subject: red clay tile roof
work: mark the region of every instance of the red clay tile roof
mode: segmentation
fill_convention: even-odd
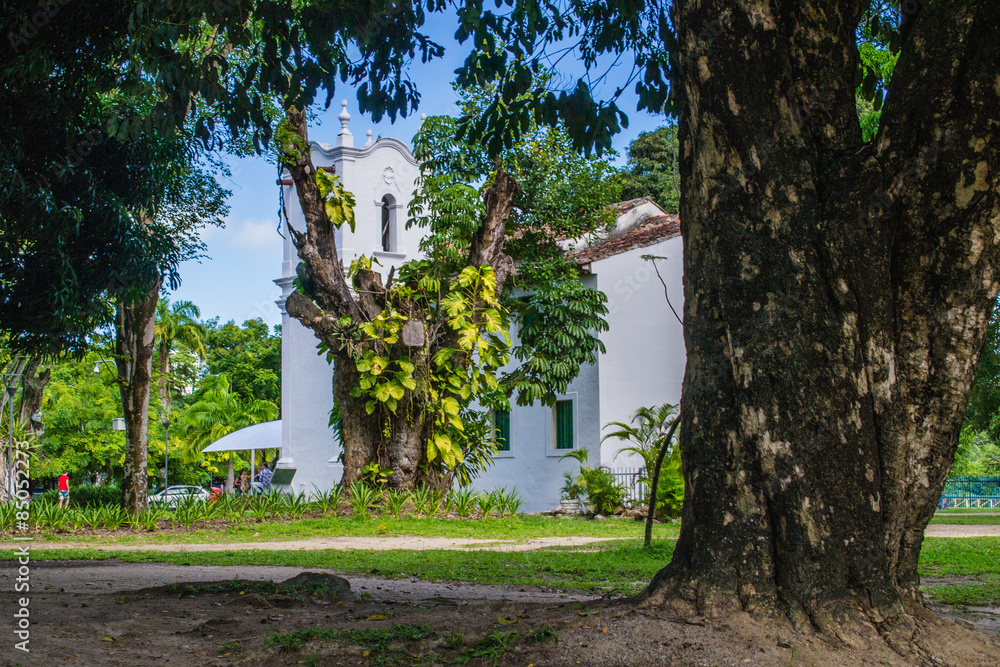
[[[679,218],[678,214],[669,214],[660,216],[652,216],[628,230],[611,236],[595,245],[570,253],[570,257],[574,259],[580,264],[586,264],[626,252],[638,248],[646,247],[680,235]]]
[[[616,210],[619,215],[620,215],[642,204],[652,202],[652,198],[648,195],[643,197],[637,198],[612,204],[611,207]]]

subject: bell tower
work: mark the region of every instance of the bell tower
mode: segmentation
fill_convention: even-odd
[[[422,230],[417,228],[406,229],[406,214],[419,173],[419,166],[408,144],[394,138],[374,138],[369,129],[364,146],[354,147],[354,137],[349,128],[351,117],[344,99],[338,119],[341,126],[334,145],[315,141],[310,144],[314,167],[338,175],[344,187],[355,196],[355,232],[347,228],[337,230],[335,236],[339,255],[345,269],[362,255],[373,259],[373,269],[382,273],[384,281],[392,268],[418,256]],[[282,191],[287,219],[282,221],[284,248],[282,277],[274,280],[283,290],[277,303],[282,313],[282,452],[278,468],[295,468],[290,490],[294,493],[327,491],[340,481],[344,468],[338,460],[342,448],[329,424],[332,405],[332,368],[317,353],[317,340],[313,333],[287,314],[283,304],[292,290],[299,260],[287,227],[304,230],[305,224],[292,179],[284,173],[277,183]]]

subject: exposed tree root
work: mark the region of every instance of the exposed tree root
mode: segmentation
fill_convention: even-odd
[[[795,646],[814,646],[818,656],[843,652],[843,665],[880,664],[894,656],[907,665],[968,667],[1000,665],[1000,640],[959,626],[936,615],[920,602],[908,602],[885,614],[873,609],[864,610],[861,604],[855,603],[850,611],[837,614],[806,613],[801,610],[789,610],[787,605],[728,592],[708,589],[697,582],[685,581],[675,577],[657,577],[642,594],[630,600],[629,604],[639,610],[657,612],[672,620],[718,626],[726,632],[738,627],[741,633],[768,637],[758,640],[765,643],[774,639]],[[812,664],[805,653],[801,653],[804,664]]]

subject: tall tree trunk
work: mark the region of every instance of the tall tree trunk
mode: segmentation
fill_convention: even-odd
[[[159,378],[158,389],[162,408],[165,415],[169,415],[171,406],[171,401],[169,375],[169,360],[170,350],[164,336],[159,348],[158,371]]]
[[[158,280],[145,295],[130,303],[120,304],[116,307],[116,326],[115,359],[126,430],[126,445],[122,491],[122,504],[131,515],[148,509],[148,495],[147,472],[149,424],[149,402],[151,385],[155,316],[160,286]]]
[[[28,430],[36,435],[42,430],[43,426],[41,422],[32,421],[32,416],[39,411],[42,403],[44,389],[51,377],[51,369],[47,368],[40,373],[38,372],[41,362],[41,357],[33,357],[25,369],[22,378],[22,395],[19,418],[19,422],[27,425]]]
[[[227,495],[234,495],[235,487],[234,489],[235,475],[233,456],[231,452],[229,456],[227,469],[226,490]]]
[[[947,477],[993,302],[998,294],[998,265],[1000,87],[996,84],[1000,4],[989,0],[926,3],[903,46],[876,142],[862,144],[855,106],[856,30],[862,2],[824,0],[731,2],[727,0],[677,0],[678,66],[675,93],[680,104],[682,225],[685,247],[685,337],[688,357],[683,389],[681,439],[686,487],[682,529],[673,560],[646,589],[647,605],[685,597],[707,615],[737,609],[784,613],[800,625],[825,629],[860,620],[902,653],[919,652],[916,627],[933,621],[921,606],[917,563],[922,537]]]

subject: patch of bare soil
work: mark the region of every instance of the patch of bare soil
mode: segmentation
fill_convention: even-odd
[[[302,573],[300,568],[186,566],[75,561],[31,564],[31,654],[11,650],[12,570],[5,567],[2,594],[4,648],[0,655],[3,665],[251,665],[255,666],[328,665],[731,665],[900,666],[913,664],[883,646],[849,639],[834,641],[742,615],[713,620],[639,609],[622,600],[540,589],[351,577],[349,593],[336,577],[301,577],[282,587],[279,583]],[[1000,648],[990,637],[951,626],[949,640],[962,646],[944,651],[963,659],[940,662],[965,667],[996,666]]]

